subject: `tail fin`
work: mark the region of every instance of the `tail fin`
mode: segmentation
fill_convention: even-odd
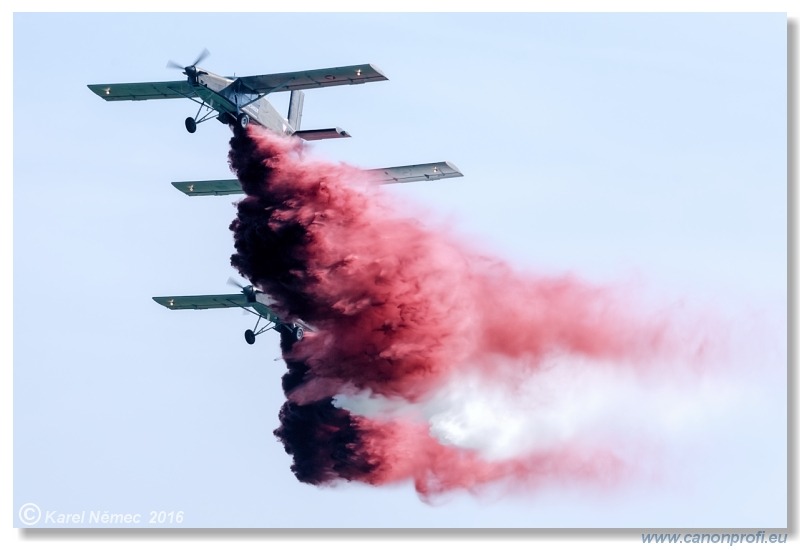
[[[291,90],[288,112],[287,119],[292,128],[296,131],[300,129],[304,97],[304,92],[301,90]]]

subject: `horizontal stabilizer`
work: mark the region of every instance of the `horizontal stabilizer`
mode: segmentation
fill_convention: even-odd
[[[463,176],[456,166],[446,161],[433,163],[402,166],[365,170],[373,182],[380,184],[402,183],[420,181],[430,181]],[[243,192],[239,181],[235,179],[215,180],[171,182],[175,188],[190,196],[224,195],[239,194]]]
[[[346,138],[352,137],[347,132],[338,127],[334,128],[311,130],[301,130],[294,132],[293,136],[309,141],[329,139]]]

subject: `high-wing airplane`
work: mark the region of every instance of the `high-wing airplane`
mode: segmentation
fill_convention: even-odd
[[[304,99],[303,90],[308,89],[389,80],[381,71],[372,65],[368,64],[243,77],[226,77],[214,74],[196,65],[208,56],[208,50],[204,50],[192,64],[182,67],[173,61],[167,66],[182,69],[187,79],[178,81],[106,84],[89,84],[88,88],[106,101],[140,100],[186,98],[200,104],[196,116],[184,119],[187,132],[194,133],[198,124],[214,118],[226,124],[238,124],[244,128],[251,122],[255,122],[279,134],[296,136],[306,140],[317,140],[350,137],[347,132],[338,127],[312,130],[299,130]],[[266,98],[267,94],[291,91],[287,118],[281,116]]]
[[[306,331],[314,330],[311,326],[298,319],[291,321],[281,320],[271,307],[273,303],[272,299],[266,294],[256,289],[252,285],[242,286],[232,279],[228,282],[241,288],[241,293],[237,294],[186,296],[176,296],[154,297],[154,301],[172,310],[193,309],[240,308],[258,317],[254,329],[248,329],[243,333],[248,344],[254,344],[256,337],[270,329],[285,333],[294,337],[295,341],[299,341],[303,338]],[[262,319],[266,324],[261,325]]]

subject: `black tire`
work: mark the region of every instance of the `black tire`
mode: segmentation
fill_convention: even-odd
[[[250,117],[245,113],[240,113],[237,117],[237,121],[238,125],[242,128],[246,128],[250,121]]]
[[[185,120],[185,124],[186,130],[190,133],[195,133],[197,126],[196,121],[191,117],[187,117]]]
[[[304,331],[303,327],[299,326],[295,326],[293,330],[293,335],[296,342],[298,342],[302,340],[304,336]]]
[[[244,334],[245,339],[248,344],[252,345],[255,343],[256,337],[255,333],[250,329],[247,329]]]

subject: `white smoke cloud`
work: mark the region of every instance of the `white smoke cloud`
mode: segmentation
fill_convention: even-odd
[[[546,360],[534,370],[525,365],[505,364],[503,370],[518,368],[518,374],[490,379],[480,373],[486,369],[463,369],[421,402],[414,403],[364,392],[335,396],[334,405],[368,417],[387,419],[397,418],[428,423],[431,434],[443,443],[477,451],[486,459],[496,461],[576,443],[590,447],[612,448],[624,458],[627,453],[634,461],[641,450],[668,446],[673,443],[699,436],[722,418],[732,413],[743,398],[745,389],[738,379],[721,376],[718,371],[699,372],[672,364],[649,365],[646,372],[609,363],[573,357],[559,357]],[[751,402],[758,397],[750,393],[747,398]]]

